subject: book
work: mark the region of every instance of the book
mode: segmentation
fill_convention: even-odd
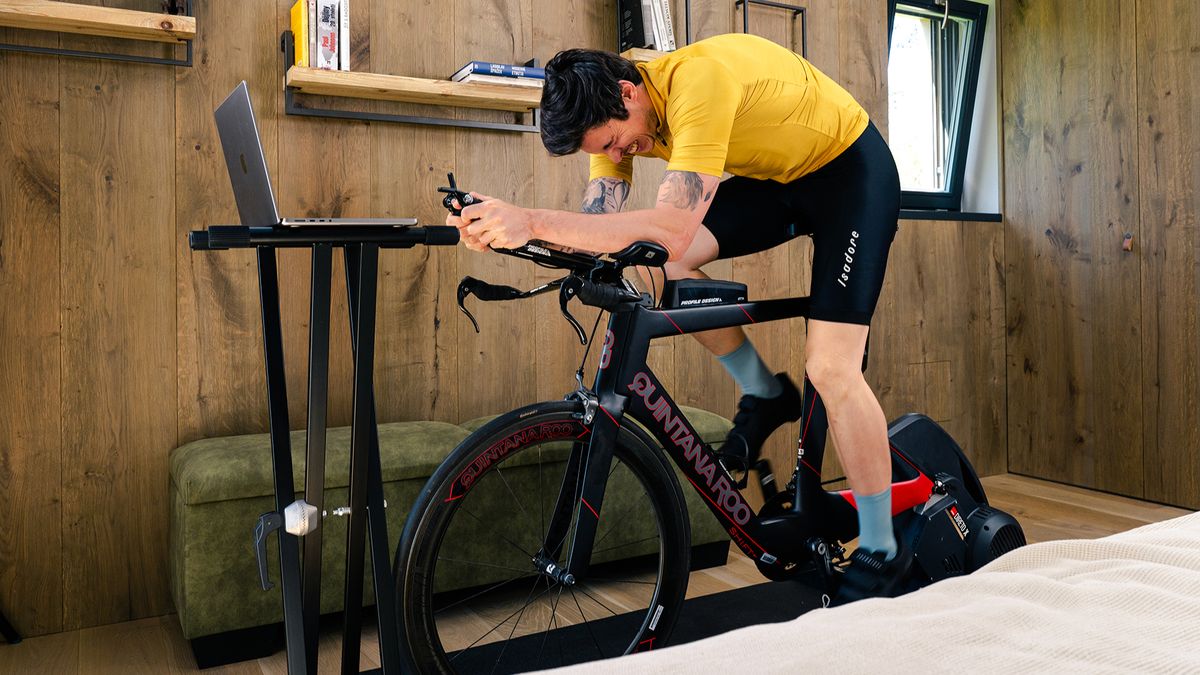
[[[632,48],[645,46],[645,34],[643,29],[641,0],[617,0],[619,16],[618,52],[623,52]]]
[[[653,14],[651,4],[653,0],[640,0],[643,21],[644,43],[645,48],[654,48],[657,44],[655,40],[653,26]]]
[[[306,0],[296,0],[290,11],[290,26],[294,40],[294,65],[307,67],[309,63],[308,39],[309,25],[308,21],[309,15]]]
[[[544,79],[544,69],[539,67],[504,64],[480,61],[470,61],[451,76],[450,80],[459,81],[471,73],[508,77],[522,77]]]
[[[337,57],[338,37],[338,7],[340,0],[317,0],[317,39],[318,45],[316,50],[314,67],[321,69],[334,70],[338,69]]]
[[[316,28],[317,20],[317,0],[306,0],[306,5],[309,17],[307,38],[309,43],[308,54],[308,61],[305,65],[309,67],[315,67],[316,63],[317,41],[316,37],[317,33]]]
[[[525,77],[509,77],[476,73],[470,73],[456,82],[467,83],[473,82],[511,86],[542,88],[544,84],[544,79]]]
[[[651,7],[655,49],[662,51],[666,51],[666,42],[663,30],[662,6],[659,0],[650,0]]]
[[[659,49],[663,51],[674,51],[676,48],[673,25],[671,14],[670,0],[657,0],[661,4],[663,27],[663,31],[664,45]]]
[[[339,8],[339,32],[338,59],[339,69],[343,71],[350,71],[350,66],[351,49],[350,44],[350,21],[349,0],[341,0]]]

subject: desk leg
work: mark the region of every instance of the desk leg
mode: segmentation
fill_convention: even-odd
[[[288,412],[276,253],[273,247],[257,248],[262,314],[271,447],[277,513],[282,514],[294,498],[294,489],[289,431]],[[306,659],[306,646],[310,640],[315,644],[317,635],[308,635],[303,620],[299,547],[298,539],[281,528],[278,532],[280,566],[287,649],[288,673],[316,674],[316,661]]]
[[[366,443],[366,520],[370,545],[379,635],[379,652],[384,673],[399,673],[399,655],[396,631],[398,624],[395,605],[395,588],[391,570],[390,543],[387,533],[376,414],[372,387],[368,387],[365,394],[367,398],[362,409],[369,417],[367,434],[363,439]],[[370,251],[364,246],[360,251],[348,248],[346,265],[351,331],[354,337],[355,363],[359,364],[359,344],[374,350],[374,319],[376,315],[375,281],[377,277],[377,249]],[[359,317],[370,320],[373,329],[368,333],[359,333]],[[370,354],[364,354],[368,364],[373,365]],[[356,399],[355,412],[359,410]]]
[[[319,515],[324,508],[323,494],[325,479],[324,467],[326,448],[332,258],[332,247],[325,243],[312,246],[312,257],[307,434],[306,438],[305,501],[316,508]],[[305,631],[308,636],[316,637],[319,631],[323,525],[319,522],[317,528],[304,536],[303,577],[303,606]],[[318,639],[306,641],[306,654],[309,663],[318,663]]]
[[[371,440],[378,433],[373,424],[373,369],[378,246],[369,244],[345,246],[347,287],[350,300],[352,347],[354,354],[354,381],[349,491],[350,515],[347,537],[347,545],[342,664],[342,673],[359,673],[359,650],[361,638],[361,622],[368,471]]]

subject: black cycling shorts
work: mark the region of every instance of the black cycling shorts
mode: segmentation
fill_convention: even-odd
[[[772,248],[801,235],[810,235],[814,244],[810,295],[812,299],[810,319],[869,325],[882,286],[889,250],[898,227],[900,187],[896,164],[888,147],[872,122],[847,150],[818,170],[788,183],[734,176],[721,182],[703,223],[718,241],[720,259],[742,256]]]

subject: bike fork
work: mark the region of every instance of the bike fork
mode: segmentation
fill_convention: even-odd
[[[589,566],[608,478],[612,465],[614,449],[618,439],[620,411],[624,409],[625,397],[613,395],[610,401],[602,401],[598,415],[594,417],[588,441],[574,443],[542,549],[533,561],[540,572],[560,582],[570,584],[586,575]],[[558,565],[569,536],[571,540],[568,559],[564,564]],[[576,526],[571,530],[572,520]]]

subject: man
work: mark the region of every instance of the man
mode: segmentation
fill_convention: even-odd
[[[865,111],[848,93],[798,55],[766,39],[734,33],[700,41],[647,63],[636,65],[608,52],[567,49],[548,62],[542,100],[541,136],[550,154],[591,153],[591,175],[582,213],[522,208],[489,197],[446,222],[460,228],[465,245],[475,250],[516,247],[534,239],[586,251],[615,252],[640,239],[661,243],[668,251],[667,278],[706,278],[700,267],[711,261],[763,251],[806,233],[814,240],[810,317],[806,347],[806,373],[824,400],[835,444],[859,509],[860,541],[835,602],[891,595],[911,564],[911,554],[895,538],[891,523],[890,464],[885,415],[860,370],[870,323],[883,280],[889,248],[897,227],[900,190],[895,161]],[[800,395],[785,373],[772,376],[739,326],[695,334],[733,376],[744,394],[721,457],[729,469],[747,469],[774,428],[800,417]],[[654,208],[621,213],[631,183],[633,155],[660,157],[668,162]]]

